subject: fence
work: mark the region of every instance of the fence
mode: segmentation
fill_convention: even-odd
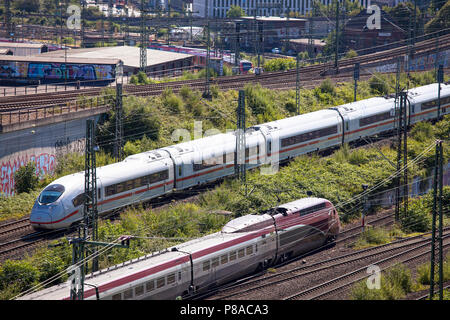
[[[103,107],[112,105],[113,97],[108,95],[104,96],[100,96],[89,98],[82,100],[73,101],[61,104],[54,104],[46,106],[31,108],[12,110],[4,112],[0,112],[0,129],[2,126],[26,122],[34,120],[43,119],[64,114]]]

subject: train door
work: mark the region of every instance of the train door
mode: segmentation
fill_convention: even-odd
[[[269,130],[271,131],[263,132],[264,133],[266,146],[265,155],[264,157],[263,155],[264,161],[261,162],[266,165],[270,165],[270,168],[265,167],[261,168],[262,172],[266,172],[268,174],[277,168],[279,164],[279,161],[283,160],[283,155],[281,151],[281,147],[279,135],[279,130]]]
[[[100,214],[103,210],[103,206],[102,201],[104,197],[103,191],[103,187],[100,178],[97,178],[97,209]]]

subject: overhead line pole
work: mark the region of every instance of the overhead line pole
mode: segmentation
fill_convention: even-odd
[[[116,88],[116,99],[115,122],[115,157],[117,162],[123,161],[123,104],[122,87],[122,83],[117,83]]]
[[[145,19],[145,10],[144,1],[146,0],[141,0],[141,38],[140,59],[140,71],[145,72],[147,65],[147,42],[148,38],[147,33],[147,29]]]
[[[339,73],[338,66],[338,61],[339,39],[339,0],[336,0],[336,22],[335,47],[335,59],[334,66],[336,70],[336,73]]]
[[[246,130],[245,109],[245,90],[239,90],[238,106],[237,111],[237,120],[236,143],[235,170],[235,174],[241,182],[245,184],[245,193],[247,196],[246,171],[246,138],[245,134]]]
[[[436,255],[436,239],[438,241],[438,261],[439,265],[438,269],[439,275],[439,299],[443,301],[443,233],[443,212],[442,208],[443,196],[443,145],[441,139],[436,142],[434,177],[432,224],[432,230],[430,268],[430,291],[429,296],[431,301],[434,297],[435,275]],[[436,225],[437,215],[439,215],[439,224],[438,237],[436,238]]]

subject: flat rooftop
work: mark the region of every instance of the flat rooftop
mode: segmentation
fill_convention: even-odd
[[[295,22],[304,21],[304,22],[308,21],[307,19],[297,18],[290,18],[282,17],[268,16],[270,17],[262,16],[256,16],[256,19],[257,21],[276,22],[283,22],[290,21]],[[241,17],[238,19],[254,20],[255,18],[254,16],[247,16],[243,17]]]
[[[62,57],[43,54],[32,56],[20,56],[0,55],[0,61],[10,61],[31,62],[54,63],[65,63],[88,64],[97,64],[116,65],[120,63],[119,59],[103,59],[95,58],[97,59],[85,58],[72,57],[68,55],[66,60],[64,56],[64,50],[62,53]]]
[[[309,44],[309,39],[307,38],[301,38],[299,39],[291,39],[290,42],[307,45]],[[313,45],[318,46],[324,46],[326,45],[325,41],[317,39],[312,39],[313,41]]]
[[[26,43],[8,42],[1,42],[0,40],[0,48],[34,48],[38,49],[39,48],[47,47],[47,45],[43,44],[30,43]]]
[[[140,48],[131,46],[116,46],[114,47],[88,48],[67,50],[67,57],[73,59],[77,58],[84,59],[94,59],[98,60],[113,59],[117,59],[122,61],[124,66],[140,68]],[[147,49],[147,66],[157,65],[160,64],[188,58],[194,55],[159,50]],[[64,50],[60,50],[42,54],[38,56],[57,57],[64,57]]]

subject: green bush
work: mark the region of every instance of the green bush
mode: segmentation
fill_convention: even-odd
[[[294,100],[288,100],[290,101],[286,102],[285,106],[286,110],[290,112],[291,113],[296,113],[297,111],[297,106]]]
[[[391,240],[389,233],[389,232],[384,229],[380,228],[372,228],[366,227],[365,231],[362,233],[358,239],[355,244],[355,247],[365,247],[369,245],[379,245],[387,243]]]
[[[31,264],[31,262],[24,260],[25,261],[6,260],[2,265],[0,269],[0,290],[4,290],[13,284],[17,285],[17,289],[21,291],[27,290],[38,283],[39,277],[39,272],[37,268]]]
[[[389,92],[389,86],[385,76],[378,74],[376,74],[370,78],[369,83],[370,89],[372,94],[379,95],[387,95]]]
[[[418,284],[425,285],[430,285],[430,275],[431,267],[430,263],[424,263],[426,264],[419,265],[417,268],[417,275],[416,279]],[[443,276],[444,282],[450,280],[450,255],[447,255],[444,262],[443,267]],[[439,266],[436,262],[435,267],[435,273],[434,271],[435,279],[435,283],[438,283],[439,279]]]
[[[268,60],[265,62],[263,67],[266,72],[283,71],[296,67],[296,60],[295,60],[291,58],[285,59],[287,58],[275,58],[277,59],[272,59]]]
[[[319,87],[320,92],[325,93],[327,93],[333,95],[333,96],[336,95],[336,91],[335,86],[331,80],[329,79],[327,79],[323,81]]]
[[[29,162],[24,166],[20,167],[14,174],[15,188],[16,193],[27,193],[34,189],[38,186],[39,180],[38,176],[36,174],[36,167],[34,162]]]

